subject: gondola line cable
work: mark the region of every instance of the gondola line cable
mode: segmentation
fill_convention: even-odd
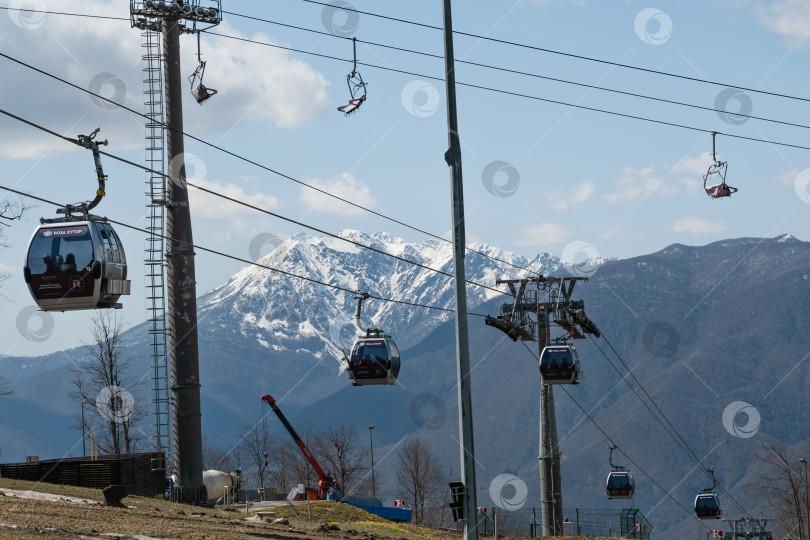
[[[450,273],[407,259],[341,236],[327,231],[292,219],[204,187],[187,181],[184,183],[201,191],[256,211],[267,214],[291,223],[374,252],[448,277],[454,277]],[[105,151],[99,150],[100,154],[159,176],[171,181],[178,181],[167,174],[160,172]],[[27,124],[69,142],[80,145],[77,140],[65,136],[4,110],[0,108],[0,113]],[[464,280],[468,283],[501,294],[509,294],[508,292],[471,280]]]
[[[116,220],[104,218],[108,222],[141,233],[162,238],[183,245],[188,248],[192,248],[236,261],[268,270],[312,283],[355,295],[366,293],[354,290],[338,285],[329,283],[274,267],[266,265],[197,244],[174,240],[163,234],[158,234],[152,231]],[[368,297],[386,302],[394,303],[413,307],[429,309],[453,313],[455,309],[386,297],[369,294]],[[63,208],[63,204],[12,188],[0,185],[0,189],[24,197]],[[484,317],[487,315],[471,312],[466,313],[470,316]]]
[[[608,345],[622,365],[641,390],[669,427],[668,433],[672,436],[676,436],[691,456],[707,475],[712,476],[707,467],[704,466],[701,460],[688,444],[680,433],[670,421],[634,374],[627,365],[612,345],[603,332],[601,336]],[[733,496],[722,484],[716,482],[718,487],[732,500],[737,507],[749,517],[753,517]],[[611,364],[616,369],[615,367],[603,350],[598,345],[592,336],[591,341],[594,343],[602,354]],[[644,400],[634,391],[641,402],[646,404]],[[626,379],[624,379],[631,388],[633,388]],[[658,417],[648,408],[653,416]],[[621,373],[618,372],[621,378]]]
[[[708,526],[697,518],[692,511],[685,507],[676,499],[648,473],[611,438],[607,433],[595,420],[573,397],[563,385],[559,385],[571,400],[584,414],[611,444],[615,445],[618,450],[622,453],[633,466],[643,474],[659,489],[689,515],[699,522],[702,525],[708,529]],[[523,340],[520,341],[529,353],[539,364],[540,360],[537,356],[528,346]]]

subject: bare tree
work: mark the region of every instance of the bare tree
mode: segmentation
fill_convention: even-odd
[[[7,227],[10,226],[4,221],[11,221],[20,220],[27,209],[22,198],[15,200],[4,199],[0,200],[0,225]],[[0,226],[0,249],[8,247],[4,229]],[[0,284],[9,278],[9,274],[0,274]]]
[[[357,493],[357,484],[364,471],[369,470],[370,459],[368,450],[360,443],[355,427],[341,426],[335,429],[328,428],[317,435],[316,449],[320,465],[335,479],[342,494],[348,495]]]
[[[757,490],[759,495],[768,497],[766,505],[776,516],[777,525],[783,530],[799,540],[810,540],[810,533],[807,529],[807,517],[806,512],[807,504],[803,473],[797,458],[785,450],[772,447],[764,443],[764,450],[754,453],[754,458],[764,463],[768,466],[766,474],[757,482]]]
[[[319,477],[309,461],[295,442],[291,440],[284,440],[275,448],[277,461],[286,468],[285,476],[295,485],[302,483],[308,488],[317,489]],[[312,447],[316,445],[317,436],[311,423],[307,423],[303,432],[298,432],[302,440],[314,455],[318,453],[317,451],[313,452]]]
[[[258,425],[244,428],[241,438],[236,450],[239,462],[243,467],[243,476],[246,485],[253,483],[261,490],[265,488],[271,471],[270,464],[270,454],[272,441],[263,427]]]
[[[443,501],[445,482],[446,478],[439,465],[438,459],[431,450],[427,442],[419,437],[415,437],[405,441],[399,451],[399,466],[396,475],[398,485],[406,495],[406,501],[412,504],[413,516],[413,523],[427,525],[435,518],[434,514]]]
[[[129,360],[123,357],[124,348],[121,336],[121,323],[110,311],[100,310],[93,317],[90,330],[93,338],[93,343],[84,343],[90,357],[77,362],[77,367],[73,369],[75,390],[70,395],[75,399],[89,404],[87,425],[91,426],[98,425],[100,432],[98,438],[100,452],[117,455],[134,452],[143,432],[140,425],[144,415],[143,409],[139,402],[133,395],[139,384],[128,377]]]
[[[202,445],[203,461],[203,466],[205,470],[217,470],[226,472],[230,472],[236,468],[234,464],[233,456],[223,449],[217,446],[211,441],[206,433],[203,437]]]

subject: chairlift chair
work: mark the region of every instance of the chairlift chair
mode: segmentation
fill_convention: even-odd
[[[707,172],[703,177],[704,181],[704,188],[707,194],[713,199],[725,197],[729,197],[739,189],[727,185],[725,181],[728,168],[728,162],[717,160],[715,140],[717,133],[713,131],[712,135],[713,143],[713,163],[709,168]],[[709,185],[710,179],[713,182],[719,180],[719,183],[713,183]]]
[[[191,93],[199,105],[218,93],[215,89],[206,87],[203,83],[203,78],[206,65],[206,61],[201,60],[200,37],[200,32],[197,32],[198,55],[198,65],[193,74],[188,78],[191,85]]]
[[[352,38],[354,56],[352,72],[347,75],[347,83],[351,96],[348,104],[338,107],[338,111],[343,112],[348,116],[357,111],[366,99],[367,94],[366,85],[357,69],[356,38]]]

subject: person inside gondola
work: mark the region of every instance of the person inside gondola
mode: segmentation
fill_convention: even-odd
[[[53,262],[50,256],[46,254],[46,255],[43,256],[43,262],[45,265],[45,272],[43,273],[54,273],[57,269],[56,265]]]
[[[64,263],[64,258],[60,255],[56,255],[54,262],[55,269],[60,271],[62,270],[62,266]]]
[[[60,270],[65,271],[76,271],[76,264],[75,257],[73,253],[68,253],[63,264],[60,266]]]

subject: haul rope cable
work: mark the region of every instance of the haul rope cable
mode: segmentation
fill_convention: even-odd
[[[235,203],[240,205],[278,218],[334,238],[403,262],[449,277],[454,277],[450,273],[442,271],[414,261],[409,260],[367,245],[349,239],[313,226],[308,225],[228,196],[192,183],[185,181],[187,185],[212,195]],[[0,113],[10,117],[74,144],[78,144],[76,140],[59,134],[49,129],[27,120],[0,108]],[[104,151],[98,150],[101,154],[151,173],[161,176],[170,181],[180,181],[164,173],[149,168]],[[502,294],[510,293],[470,280],[464,280],[469,284],[484,288]]]
[[[455,62],[518,75],[556,82],[622,95],[644,99],[732,116],[736,118],[741,118],[757,120],[806,129],[810,129],[810,126],[791,122],[746,114],[739,112],[731,111],[642,94],[594,85],[517,70],[460,59],[456,59]],[[230,12],[225,12],[232,15],[262,22],[340,39],[353,39],[348,37],[337,35],[327,32],[247,15]],[[357,39],[358,43],[424,56],[437,59],[444,59],[442,55],[409,49],[370,41]]]
[[[631,464],[643,474],[669,498],[688,514],[708,529],[708,526],[697,518],[694,513],[686,508],[676,499],[648,473],[622,449],[621,449],[607,433],[573,397],[564,387],[564,385],[560,385],[570,399],[585,415],[603,435],[609,441],[626,457]],[[521,342],[526,349],[539,364],[540,360],[534,353],[522,340]]]
[[[801,101],[810,102],[810,98],[804,98],[796,96],[735,85],[713,81],[636,66],[594,58],[516,42],[494,38],[487,36],[455,30],[452,33],[482,40],[544,52],[623,68],[635,70],[717,86],[728,87],[772,96]],[[390,20],[436,30],[444,31],[442,27],[417,22],[358,10],[342,4],[338,9]],[[314,0],[302,0],[302,1],[320,5],[334,7],[330,4]]]
[[[703,465],[702,461],[691,448],[677,429],[670,421],[644,387],[629,368],[602,331],[602,337],[619,360],[625,369],[658,412],[670,429],[667,428],[661,424],[682,450],[686,449],[691,458],[700,466],[705,473],[710,475],[707,468]],[[595,340],[591,336],[591,340],[597,348],[632,390],[653,416],[661,423],[661,419],[653,412],[642,398],[638,394],[626,378],[624,378]],[[737,507],[751,518],[752,516],[733,496],[723,485],[717,482],[717,486],[734,502]],[[680,444],[674,437],[680,440]]]
[[[453,242],[443,237],[371,209],[333,194],[327,191],[307,183],[236,153],[202,139],[186,132],[180,132],[185,136],[202,144],[215,149],[228,155],[320,193],[324,195],[340,201],[392,222],[446,243]],[[157,122],[142,113],[68,81],[41,69],[35,67],[22,61],[0,52],[0,56],[34,71],[82,91],[164,127],[167,125],[162,122]],[[482,256],[488,259],[503,263],[514,268],[534,274],[539,274],[528,268],[497,258],[475,249],[465,246],[465,250]]]
[[[148,230],[116,220],[104,218],[110,223],[149,235],[156,236],[182,245],[233,260],[262,268],[288,276],[356,295],[364,293],[337,285],[328,283],[249,260],[196,244],[173,239],[163,234],[158,234]],[[447,312],[455,312],[454,309],[392,298],[388,298],[369,294],[369,298],[414,307],[437,310]],[[0,185],[0,189],[6,191],[41,202],[60,207],[64,206],[63,204],[28,193],[5,186]],[[138,165],[105,153],[109,157],[133,165]],[[470,316],[484,317],[487,315],[471,312],[466,313]]]

